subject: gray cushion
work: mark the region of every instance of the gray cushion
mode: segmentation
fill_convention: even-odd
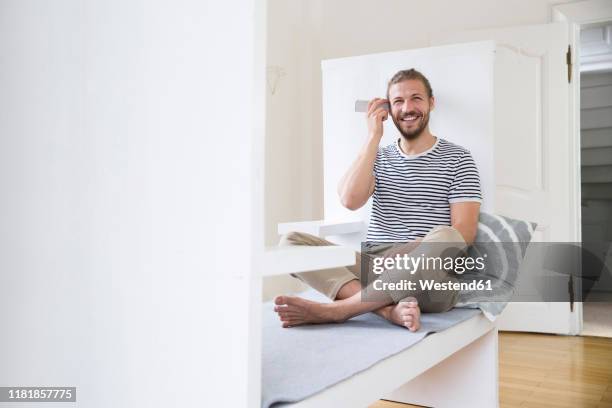
[[[485,268],[481,271],[468,271],[458,276],[460,281],[465,282],[484,280],[490,280],[492,290],[461,291],[457,307],[479,307],[490,320],[494,320],[503,310],[511,298],[516,286],[522,262],[536,226],[535,223],[528,222],[488,213],[480,213],[477,235],[474,244],[468,249],[468,256],[475,258],[487,254],[485,258]]]
[[[478,314],[478,310],[455,309],[442,313],[422,314],[420,331],[413,332],[395,325],[372,313],[368,313],[351,319],[342,324],[324,324],[300,326],[289,329],[282,328],[272,302],[268,302],[263,305],[262,324],[263,328],[262,349],[262,408],[277,407],[287,403],[300,401],[356,374],[416,344],[430,333],[443,331]],[[309,299],[322,302],[330,302],[324,296],[311,289],[299,295]],[[338,401],[337,406],[343,407],[342,401]]]

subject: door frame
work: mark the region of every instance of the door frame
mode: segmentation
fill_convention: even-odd
[[[569,40],[572,51],[572,70],[571,74],[572,78],[569,89],[569,114],[570,137],[573,167],[570,171],[570,183],[574,199],[573,206],[577,211],[571,220],[574,239],[578,242],[582,241],[581,218],[581,185],[580,132],[580,72],[579,68],[580,42],[580,32],[581,26],[588,24],[612,21],[612,3],[608,0],[587,0],[574,3],[554,5],[552,7],[552,22],[567,22],[569,27]],[[582,332],[583,320],[583,302],[575,302],[570,324],[571,334],[578,335]]]

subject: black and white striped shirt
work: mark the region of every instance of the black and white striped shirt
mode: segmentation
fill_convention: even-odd
[[[417,155],[409,156],[402,152],[398,141],[378,150],[374,167],[375,183],[370,221],[367,238],[371,242],[404,242],[425,236],[433,227],[440,225],[450,225],[450,203],[472,201],[482,202],[482,198],[478,170],[469,150],[438,137],[435,143],[429,150]]]

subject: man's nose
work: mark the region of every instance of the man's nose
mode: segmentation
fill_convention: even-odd
[[[407,100],[402,104],[402,106],[401,108],[403,113],[405,113],[409,112],[414,109],[414,105],[411,101]]]

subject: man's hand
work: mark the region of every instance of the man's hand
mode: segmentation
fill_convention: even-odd
[[[373,193],[375,188],[375,179],[373,174],[373,170],[379,144],[383,134],[383,121],[388,118],[389,113],[385,107],[387,100],[380,98],[374,98],[368,104],[368,111],[366,115],[369,136],[365,144],[362,148],[358,156],[342,178],[339,183],[338,188],[338,192],[342,205],[351,210],[355,210],[362,207]]]
[[[383,135],[383,121],[388,120],[389,112],[385,106],[385,104],[388,104],[388,100],[380,98],[374,98],[369,102],[368,106],[367,119],[368,131],[369,137],[374,139],[379,142]]]

